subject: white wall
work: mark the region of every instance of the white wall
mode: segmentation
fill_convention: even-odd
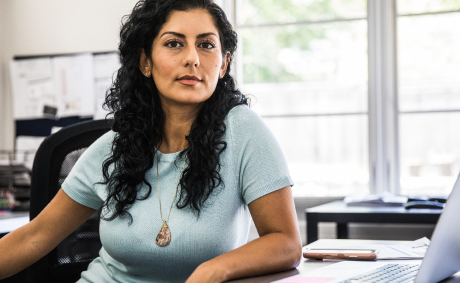
[[[0,0],[0,149],[12,149],[14,145],[14,128],[12,108],[12,99],[9,72],[9,63],[14,56],[41,55],[70,53],[112,51],[117,50],[119,29],[122,16],[130,13],[137,0],[4,0]]]
[[[6,125],[5,120],[6,122],[6,115],[7,107],[4,106],[6,105],[4,92],[5,87],[3,75],[4,73],[2,56],[4,48],[4,39],[3,32],[5,28],[4,19],[4,11],[5,1],[0,1],[0,150],[5,147],[5,136],[7,131],[5,129]]]

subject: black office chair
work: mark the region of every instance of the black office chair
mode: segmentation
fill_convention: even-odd
[[[75,124],[64,128],[45,139],[38,149],[34,160],[32,172],[30,204],[30,220],[34,219],[54,197],[77,160],[86,149],[97,139],[105,133],[110,130],[111,121],[101,120],[96,120]],[[38,282],[42,283],[53,282],[63,283],[68,282],[76,282],[80,277],[82,271],[86,270],[90,262],[97,257],[101,246],[99,235],[99,221],[100,211],[98,211],[86,222],[70,235],[46,256],[28,268],[28,278],[31,283]]]

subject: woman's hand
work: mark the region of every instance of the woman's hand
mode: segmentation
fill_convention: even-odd
[[[197,267],[187,280],[186,283],[219,283],[225,281],[225,277],[226,271],[221,268],[217,265],[212,263],[215,260],[213,260],[204,263]]]

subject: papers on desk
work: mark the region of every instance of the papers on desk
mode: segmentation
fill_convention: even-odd
[[[378,196],[380,195],[372,195],[368,194],[366,195],[357,195],[345,197],[344,202],[349,206],[363,206],[380,207],[384,207],[391,206],[389,207],[402,206],[407,202],[408,198],[404,196],[386,195]]]
[[[331,246],[329,245],[325,246],[321,246],[315,245],[314,248],[319,249],[378,249],[377,260],[396,260],[423,259],[426,253],[430,240],[425,237],[405,244],[385,245],[378,244],[364,245],[355,245]]]

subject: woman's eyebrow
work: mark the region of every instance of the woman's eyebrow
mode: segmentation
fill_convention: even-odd
[[[181,38],[185,38],[186,36],[183,34],[176,32],[170,31],[166,31],[168,32],[164,32],[160,37],[160,38],[165,35],[167,34],[171,34]],[[218,38],[217,34],[216,34],[212,32],[207,32],[209,33],[204,33],[197,35],[197,38],[201,38],[209,36],[214,36]]]
[[[212,35],[218,38],[218,37],[215,33],[211,32],[207,32],[209,33],[203,33],[198,35],[197,38],[201,38],[206,37]]]
[[[168,32],[164,32],[160,37],[160,38],[165,35],[167,34],[171,34],[181,38],[185,38],[185,35],[180,33],[169,31]]]

